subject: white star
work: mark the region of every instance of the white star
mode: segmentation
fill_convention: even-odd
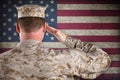
[[[46,32],[46,36],[48,36],[50,34]]]
[[[8,12],[11,12],[11,9],[9,7]]]
[[[17,34],[15,31],[13,35],[16,36]]]
[[[3,17],[6,17],[6,14],[4,12]]]
[[[33,1],[29,1],[29,3],[33,3]]]
[[[8,30],[9,31],[13,30],[9,27]]]
[[[6,26],[6,23],[3,23],[3,26]]]
[[[46,17],[50,16],[48,15],[50,14],[46,13]]]
[[[16,13],[12,16],[16,17],[18,15]]]
[[[22,0],[20,0],[19,2],[21,5],[22,1]]]
[[[41,4],[43,4],[43,1],[40,1]]]
[[[52,35],[51,40],[54,40],[54,37]]]
[[[52,5],[54,2],[55,1],[51,0]]]
[[[6,34],[6,32],[4,32],[3,35],[4,37]]]
[[[11,22],[11,18],[8,18],[8,22]]]
[[[8,39],[9,40],[13,39],[9,36]]]
[[[15,3],[14,5],[15,9],[17,5]]]
[[[15,21],[14,26],[16,26],[16,22]]]
[[[47,9],[49,6],[47,3],[46,5]]]
[[[4,7],[2,8],[6,8],[6,4],[1,5]]]
[[[47,24],[48,25],[49,25],[48,21]]]
[[[54,19],[53,18],[49,19],[52,21],[50,22],[54,22]]]
[[[54,9],[51,9],[51,12],[54,12]]]

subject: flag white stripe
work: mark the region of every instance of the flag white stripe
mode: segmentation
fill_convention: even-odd
[[[114,61],[120,61],[120,55],[110,55],[111,60]]]
[[[57,17],[58,19],[58,23],[120,23],[120,16],[59,16]]]
[[[90,42],[93,44],[97,45],[102,48],[120,48],[119,44],[120,46],[120,42]],[[63,44],[59,42],[43,42],[43,44],[45,47],[52,48],[65,48],[67,47]],[[0,48],[12,48],[16,47],[17,43],[18,42],[0,42]]]
[[[96,29],[92,30],[77,30],[79,29],[69,30],[61,29],[63,32],[69,35],[76,36],[115,36],[120,35],[120,30],[100,30]]]
[[[57,6],[58,10],[120,10],[120,5],[118,4],[58,4]]]
[[[120,73],[120,67],[110,67],[105,73],[105,74],[109,73],[110,74],[115,74]]]
[[[119,44],[120,46],[120,42],[91,42],[91,43],[96,45],[102,48],[120,48]]]

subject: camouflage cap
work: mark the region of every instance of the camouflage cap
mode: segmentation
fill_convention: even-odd
[[[41,6],[37,5],[29,4],[27,4],[22,6],[16,7],[16,8],[18,12],[18,18],[27,17],[38,17],[45,18],[45,13],[46,7]]]

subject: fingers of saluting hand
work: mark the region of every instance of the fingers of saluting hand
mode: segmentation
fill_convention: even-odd
[[[55,35],[58,31],[58,30],[52,27],[48,26],[47,27],[47,31],[50,33]]]
[[[52,27],[48,26],[46,22],[46,27],[48,32],[54,35],[60,42],[64,42],[65,41],[67,36],[65,35],[67,34],[65,34],[61,31]]]

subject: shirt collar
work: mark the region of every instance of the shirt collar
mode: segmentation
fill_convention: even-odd
[[[17,48],[22,48],[20,49],[25,48],[23,49],[30,48],[35,48],[39,46],[43,46],[41,44],[42,42],[41,41],[33,40],[26,40],[22,41],[17,44]]]

